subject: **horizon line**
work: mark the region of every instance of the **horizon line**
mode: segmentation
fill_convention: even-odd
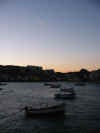
[[[45,68],[44,70],[44,66],[40,65],[32,65],[26,64],[28,65],[22,64],[24,65],[12,64],[5,64],[7,65],[3,64],[0,64],[0,66],[12,66],[25,67],[29,66],[38,67],[42,67],[44,71],[45,70],[54,70],[54,72],[68,73],[71,72],[79,72],[80,70],[85,69],[91,72],[92,71],[100,70],[98,69],[100,68],[96,69],[90,69],[83,67],[77,70],[73,70],[73,71],[72,70],[68,71],[64,72],[66,71],[56,71],[55,68]]]

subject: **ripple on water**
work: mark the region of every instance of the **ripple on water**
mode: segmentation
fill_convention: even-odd
[[[68,100],[63,100],[66,104],[66,117],[63,119],[26,119],[24,115],[24,112],[20,109],[24,107],[24,105],[33,103],[33,101],[38,101],[38,99],[41,103],[47,99],[53,98],[53,96],[56,90],[50,89],[44,86],[40,83],[8,83],[8,84],[4,89],[0,91],[0,133],[12,133],[10,132],[17,133],[43,133],[91,133],[95,133],[98,128],[98,132],[100,132],[100,107],[99,109],[100,101],[100,95],[99,97],[100,91],[100,85],[87,84],[86,86],[82,87],[75,87],[76,95],[77,96],[75,100],[70,101]],[[64,86],[70,86],[70,83],[64,83]],[[73,85],[74,86],[75,85],[71,83],[71,85]]]

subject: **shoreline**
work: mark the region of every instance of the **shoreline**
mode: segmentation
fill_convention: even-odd
[[[90,83],[94,83],[92,84],[96,83],[94,84],[100,84],[100,82],[98,81],[85,81],[87,82],[83,81],[64,81],[60,80],[62,81],[0,81],[0,83],[50,83],[55,82],[55,83],[59,82],[72,83],[85,83],[83,84]]]

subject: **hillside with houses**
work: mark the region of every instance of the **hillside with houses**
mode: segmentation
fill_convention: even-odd
[[[54,69],[48,69],[44,70],[43,67],[39,66],[21,66],[5,65],[7,66],[0,65],[0,81],[3,82],[25,82],[29,81],[27,82],[42,81],[72,81],[76,82],[80,81],[87,82],[100,82],[100,69],[98,70],[89,71],[85,69],[81,69],[80,71],[76,72],[69,72],[67,73],[57,72],[56,73]]]

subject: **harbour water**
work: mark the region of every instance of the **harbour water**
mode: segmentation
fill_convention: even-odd
[[[75,86],[75,83],[73,83],[61,82],[60,84],[65,87],[74,87],[76,94],[76,98],[72,100],[66,100],[62,101],[66,104],[66,108],[65,117],[53,118],[36,118],[30,119],[32,118],[26,118],[22,109],[25,105],[31,104],[34,101],[46,101],[54,98],[54,96],[56,89],[52,88],[49,88],[49,86],[44,86],[44,83],[40,82],[42,83],[8,83],[4,86],[0,86],[0,133],[95,133],[99,133],[100,131],[100,84],[96,84],[88,83],[84,86]]]

